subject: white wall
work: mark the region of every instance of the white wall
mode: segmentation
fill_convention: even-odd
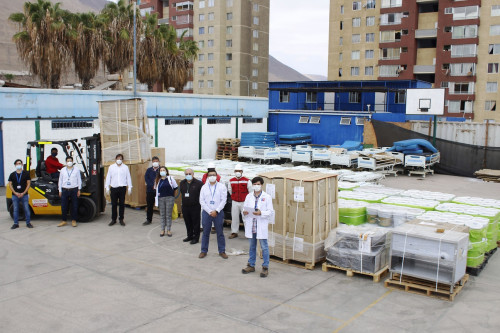
[[[189,159],[197,159],[198,157],[199,119],[193,119],[193,124],[189,125],[165,125],[165,120],[162,118],[158,118],[158,147],[165,147],[165,157],[166,161],[172,162]],[[155,130],[154,119],[150,119],[150,127],[152,135],[154,136]],[[155,142],[153,138],[153,147]]]
[[[216,142],[217,138],[235,138],[236,130],[236,123],[233,117],[230,124],[207,124],[207,119],[203,119],[202,140],[202,159],[215,159],[216,152],[217,146]]]
[[[243,119],[238,119],[239,123],[238,132],[238,136],[241,140],[241,133],[244,132],[267,132],[267,126],[268,118],[263,118],[263,122],[261,123],[243,123]]]

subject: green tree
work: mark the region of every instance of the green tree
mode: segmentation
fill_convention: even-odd
[[[167,32],[167,27],[163,25],[158,26],[158,13],[147,14],[143,23],[144,31],[140,41],[137,47],[137,77],[139,81],[148,85],[148,91],[153,91],[154,84],[160,80],[162,76],[164,54],[166,50],[163,46],[164,42],[164,36]]]
[[[25,2],[22,13],[14,13],[9,16],[9,20],[19,24],[19,32],[14,35],[13,39],[16,44],[19,56],[28,67],[31,73],[39,78],[42,87],[58,88],[63,74],[67,71],[70,58],[70,52],[68,46],[68,37],[65,29],[66,25],[65,20],[70,13],[61,9],[59,3],[53,4],[49,1],[39,0],[33,3]]]

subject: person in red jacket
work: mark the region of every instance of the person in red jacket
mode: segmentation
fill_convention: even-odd
[[[59,170],[63,168],[64,166],[65,165],[61,164],[57,158],[58,152],[57,148],[52,148],[51,151],[51,155],[47,157],[46,161],[45,159],[46,172],[51,175],[52,179],[56,181],[58,181],[59,177]]]
[[[247,195],[252,191],[252,184],[250,180],[242,175],[243,171],[241,164],[237,164],[234,171],[236,176],[230,179],[228,189],[231,196],[232,203],[231,210],[232,221],[231,226],[231,234],[228,239],[232,239],[238,237],[238,233],[240,225],[240,217],[243,210],[243,205]]]

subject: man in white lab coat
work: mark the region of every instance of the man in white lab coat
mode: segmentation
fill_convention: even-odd
[[[264,180],[260,177],[256,177],[252,179],[253,193],[249,193],[246,197],[243,207],[243,214],[245,229],[245,237],[249,238],[250,247],[249,248],[249,260],[246,268],[242,269],[242,274],[247,274],[255,271],[256,257],[257,240],[259,240],[261,245],[263,260],[262,271],[259,277],[267,278],[269,271],[269,251],[267,239],[268,239],[268,224],[273,222],[274,211],[272,203],[272,197],[261,189],[264,184]]]

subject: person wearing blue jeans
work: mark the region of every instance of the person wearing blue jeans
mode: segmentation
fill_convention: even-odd
[[[263,259],[262,271],[259,276],[263,278],[268,277],[269,271],[269,251],[267,239],[268,239],[268,223],[274,223],[274,211],[272,201],[272,197],[261,189],[265,181],[260,177],[256,177],[252,179],[253,192],[247,195],[243,205],[243,211],[245,230],[245,237],[249,239],[249,259],[246,267],[241,271],[244,275],[255,271],[256,257],[257,240],[259,240],[261,246]]]
[[[210,234],[212,223],[213,222],[216,230],[219,256],[225,259],[229,258],[225,252],[225,238],[223,232],[223,226],[224,214],[223,210],[227,200],[227,190],[224,184],[217,182],[217,174],[215,170],[212,170],[208,172],[207,182],[201,188],[199,201],[203,211],[202,214],[202,221],[203,231],[201,249],[199,256],[200,259],[205,258],[208,251]]]
[[[19,226],[19,205],[22,204],[26,219],[26,226],[29,228],[34,228],[30,221],[30,212],[28,191],[30,187],[31,183],[29,172],[23,170],[23,164],[22,160],[18,159],[14,162],[16,170],[10,174],[8,179],[9,183],[9,187],[12,193],[12,197],[13,213],[14,223],[10,229],[17,229]]]

